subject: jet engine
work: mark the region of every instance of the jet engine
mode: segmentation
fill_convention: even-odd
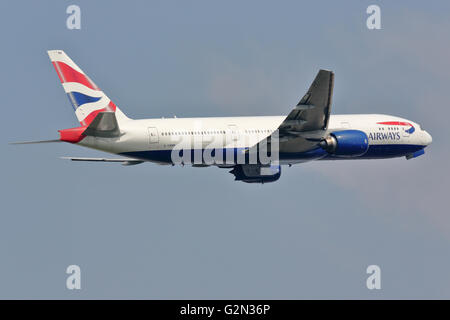
[[[235,181],[241,181],[249,183],[264,183],[273,182],[279,179],[281,174],[281,166],[279,165],[264,166],[255,164],[245,164],[243,165],[237,165],[230,171],[235,177]]]
[[[357,157],[362,155],[366,153],[369,147],[368,139],[367,135],[363,131],[357,130],[345,130],[332,133],[320,142],[320,146],[325,150],[334,156],[339,157]]]

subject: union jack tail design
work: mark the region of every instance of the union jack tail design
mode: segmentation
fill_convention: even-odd
[[[118,123],[122,120],[130,120],[119,109],[93,81],[76,65],[64,51],[60,50],[49,50],[48,54],[53,65],[58,75],[64,89],[74,109],[78,120],[82,126],[87,126],[91,123],[98,113],[104,111],[115,112]]]

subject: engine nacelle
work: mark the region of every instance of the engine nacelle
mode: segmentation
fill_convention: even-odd
[[[331,154],[338,157],[355,157],[360,156],[366,153],[369,147],[368,137],[363,131],[355,130],[344,130],[342,131],[334,132],[320,142],[321,147]]]
[[[264,183],[273,182],[279,179],[281,174],[281,166],[279,165],[263,166],[255,164],[246,164],[242,165],[237,165],[229,172],[235,175],[235,180],[250,183]]]

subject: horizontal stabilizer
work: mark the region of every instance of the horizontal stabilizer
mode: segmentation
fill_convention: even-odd
[[[32,144],[49,143],[60,142],[62,141],[58,139],[54,139],[52,140],[48,140],[30,141],[12,142],[8,143],[13,145],[26,144]]]
[[[97,158],[77,157],[61,157],[61,159],[64,159],[74,161],[78,161],[99,162],[118,162],[123,164],[121,165],[134,165],[139,164],[145,162],[140,160],[128,158],[117,159],[119,158],[114,159],[106,158]]]

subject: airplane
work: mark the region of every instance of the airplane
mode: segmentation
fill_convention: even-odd
[[[59,139],[21,142],[16,144],[55,142],[66,142],[122,156],[117,158],[62,157],[74,161],[113,162],[131,165],[149,162],[165,165],[191,165],[195,167],[215,166],[230,169],[236,180],[249,183],[264,183],[276,181],[281,177],[281,165],[290,165],[316,160],[336,160],[381,159],[401,157],[412,159],[424,154],[424,148],[431,144],[432,136],[415,122],[395,116],[379,114],[364,114],[330,115],[334,82],[334,72],[326,70],[320,70],[305,95],[286,116],[264,116],[142,119],[134,120],[127,117],[63,50],[49,50],[48,54],[81,126],[59,130]]]

